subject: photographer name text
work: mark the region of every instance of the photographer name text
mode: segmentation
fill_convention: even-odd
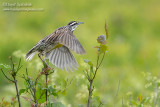
[[[2,5],[4,7],[32,7],[32,3],[20,3],[16,2],[18,3],[13,3],[3,2]]]

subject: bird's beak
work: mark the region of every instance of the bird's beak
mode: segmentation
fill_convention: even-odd
[[[84,24],[84,22],[78,22],[78,24]]]

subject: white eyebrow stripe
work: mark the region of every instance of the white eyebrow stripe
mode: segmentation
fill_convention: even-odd
[[[74,22],[69,25],[73,25],[77,23],[75,22]]]

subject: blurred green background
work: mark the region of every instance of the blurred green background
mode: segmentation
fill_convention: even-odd
[[[96,39],[100,34],[105,34],[104,25],[105,19],[106,19],[109,29],[110,36],[108,40],[109,51],[106,56],[101,68],[98,72],[94,85],[95,87],[94,94],[101,97],[102,100],[105,105],[103,106],[111,107],[115,104],[118,106],[122,105],[122,101],[127,107],[130,98],[127,93],[131,92],[132,94],[131,98],[137,101],[137,96],[141,93],[143,97],[151,96],[153,89],[145,87],[146,81],[144,74],[151,72],[152,75],[159,77],[160,65],[160,0],[86,0],[68,0],[64,1],[58,0],[45,0],[39,1],[27,0],[0,0],[0,63],[9,64],[8,56],[22,57],[23,67],[19,75],[25,74],[25,68],[27,67],[30,74],[31,75],[37,74],[39,69],[42,67],[41,62],[36,55],[31,62],[27,62],[24,60],[24,56],[39,40],[53,32],[53,31],[59,27],[64,26],[69,22],[73,20],[85,22],[85,24],[78,26],[74,33],[87,51],[87,55],[75,55],[77,60],[81,66],[79,70],[74,72],[69,72],[61,71],[56,68],[58,71],[50,76],[51,81],[55,84],[60,85],[61,81],[67,78],[70,79],[74,78],[74,80],[67,90],[66,95],[56,100],[61,101],[69,107],[75,107],[79,104],[86,104],[88,94],[87,91],[87,82],[82,71],[85,67],[83,63],[83,59],[88,59],[96,63],[96,51],[93,47],[98,45]],[[43,8],[43,11],[18,12],[8,11],[3,11],[4,8],[9,8],[3,6],[3,2],[12,3],[31,3],[32,7],[20,7],[23,8]],[[11,96],[15,96],[15,91],[14,84],[8,82],[0,72],[0,99],[4,97],[9,100]],[[19,87],[23,89],[23,81],[19,76]],[[120,86],[117,98],[116,95],[119,81],[120,79]],[[23,106],[26,101],[23,100]],[[12,9],[16,7],[8,7]]]

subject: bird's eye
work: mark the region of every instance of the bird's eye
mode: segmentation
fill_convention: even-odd
[[[79,23],[77,20],[76,23]]]

